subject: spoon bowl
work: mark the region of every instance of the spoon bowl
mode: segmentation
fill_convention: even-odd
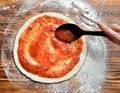
[[[82,36],[84,35],[88,35],[103,36],[108,36],[106,34],[101,31],[85,31],[80,28],[78,28],[80,27],[76,25],[71,23],[66,23],[68,24],[64,24],[58,27],[55,32],[55,36],[59,39],[66,42],[70,42],[74,41],[78,39]]]

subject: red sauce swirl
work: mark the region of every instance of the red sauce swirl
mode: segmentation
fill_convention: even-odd
[[[67,23],[67,22],[61,19],[54,17],[50,17],[45,15],[38,18],[29,25],[22,34],[19,39],[18,50],[17,49],[18,57],[19,61],[22,67],[27,71],[33,74],[35,74],[41,77],[50,78],[57,78],[62,77],[69,73],[79,61],[79,57],[82,50],[82,42],[80,38],[79,40],[72,42],[74,43],[69,43],[63,42],[57,39],[54,34],[56,28],[62,24]]]

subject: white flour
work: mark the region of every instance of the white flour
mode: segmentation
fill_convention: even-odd
[[[69,80],[68,81],[54,84],[46,84],[36,83],[28,79],[23,75],[22,76],[16,68],[14,71],[13,71],[6,69],[5,70],[8,77],[9,78],[15,79],[17,80],[18,79],[25,82],[14,83],[11,79],[9,80],[16,86],[23,89],[20,91],[25,92],[24,89],[24,88],[28,87],[37,91],[40,91],[42,88],[43,92],[41,93],[100,93],[101,87],[102,89],[102,84],[104,83],[106,70],[106,57],[107,53],[106,50],[106,46],[102,37],[96,37],[86,36],[88,48],[88,54],[84,65],[80,71],[76,76]],[[31,9],[38,8],[39,11],[42,10],[45,12],[48,12],[47,8],[51,12],[55,11],[63,14],[69,17],[77,23],[78,25],[84,29],[88,30],[93,30],[98,29],[96,25],[96,21],[100,20],[100,19],[97,12],[96,11],[87,1],[88,0],[24,0],[25,3],[22,5],[20,9],[16,15],[19,15],[30,10]],[[8,44],[13,47],[12,45],[13,45],[14,38],[8,37],[9,41],[7,41]],[[10,68],[10,65],[13,65],[14,68],[13,60],[11,60],[11,62],[5,64],[4,66],[8,68]],[[5,50],[5,47],[3,47],[2,56],[2,60],[4,60],[6,58],[4,50]],[[74,16],[70,15],[73,14]],[[7,29],[6,32],[7,34]]]

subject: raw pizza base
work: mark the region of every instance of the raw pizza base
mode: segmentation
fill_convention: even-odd
[[[37,75],[27,72],[21,65],[19,62],[17,54],[18,44],[19,39],[23,31],[25,31],[25,30],[30,24],[31,23],[36,19],[42,16],[46,15],[59,18],[64,20],[68,22],[69,23],[73,23],[75,24],[72,20],[65,16],[61,14],[50,12],[46,12],[48,13],[43,13],[35,16],[30,19],[27,21],[26,22],[21,28],[18,32],[15,39],[13,52],[15,64],[22,74],[23,74],[32,80],[37,82],[46,83],[52,83],[64,81],[70,79],[72,77],[79,71],[83,64],[85,60],[86,56],[87,49],[86,46],[86,42],[85,37],[81,37],[83,43],[82,46],[82,51],[80,55],[80,61],[78,63],[69,73],[62,77],[58,78],[47,78],[41,77]]]

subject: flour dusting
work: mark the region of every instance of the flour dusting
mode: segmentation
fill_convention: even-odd
[[[106,68],[106,54],[107,56],[106,46],[103,38],[102,37],[94,36],[95,37],[90,36],[86,36],[88,53],[87,52],[87,57],[83,66],[79,72],[72,78],[70,80],[59,83],[51,84],[43,84],[31,81],[19,72],[17,68],[15,68],[13,57],[11,56],[9,57],[11,60],[11,62],[7,62],[3,63],[5,67],[5,71],[9,80],[17,87],[21,88],[22,90],[20,91],[24,92],[24,88],[30,87],[28,88],[34,89],[39,92],[39,91],[43,90],[43,92],[41,93],[100,93],[100,91],[104,82],[105,78]],[[36,10],[36,14],[46,12],[55,12],[63,14],[70,18],[74,21],[82,28],[88,30],[98,30],[98,28],[96,24],[96,21],[100,20],[102,21],[99,16],[95,9],[89,4],[87,0],[22,0],[24,1],[24,3],[20,8],[17,14],[15,15],[18,16],[23,14],[26,12],[32,11],[35,12]],[[10,32],[13,26],[12,25],[7,28],[6,32],[4,44],[6,43],[10,46],[5,45],[2,49],[2,60],[4,60],[8,58],[8,56],[5,55],[8,53],[12,53],[13,43],[14,43],[15,33],[12,33],[13,36],[12,37],[6,34],[9,32]],[[23,81],[25,82],[13,82],[12,79],[14,79]],[[7,68],[11,68],[11,64],[15,69],[12,71]],[[21,23],[16,23],[16,24],[18,27],[15,28],[18,29],[19,28],[19,24]],[[8,47],[9,51],[6,51],[6,47]],[[31,15],[33,14],[31,13],[30,13]]]

